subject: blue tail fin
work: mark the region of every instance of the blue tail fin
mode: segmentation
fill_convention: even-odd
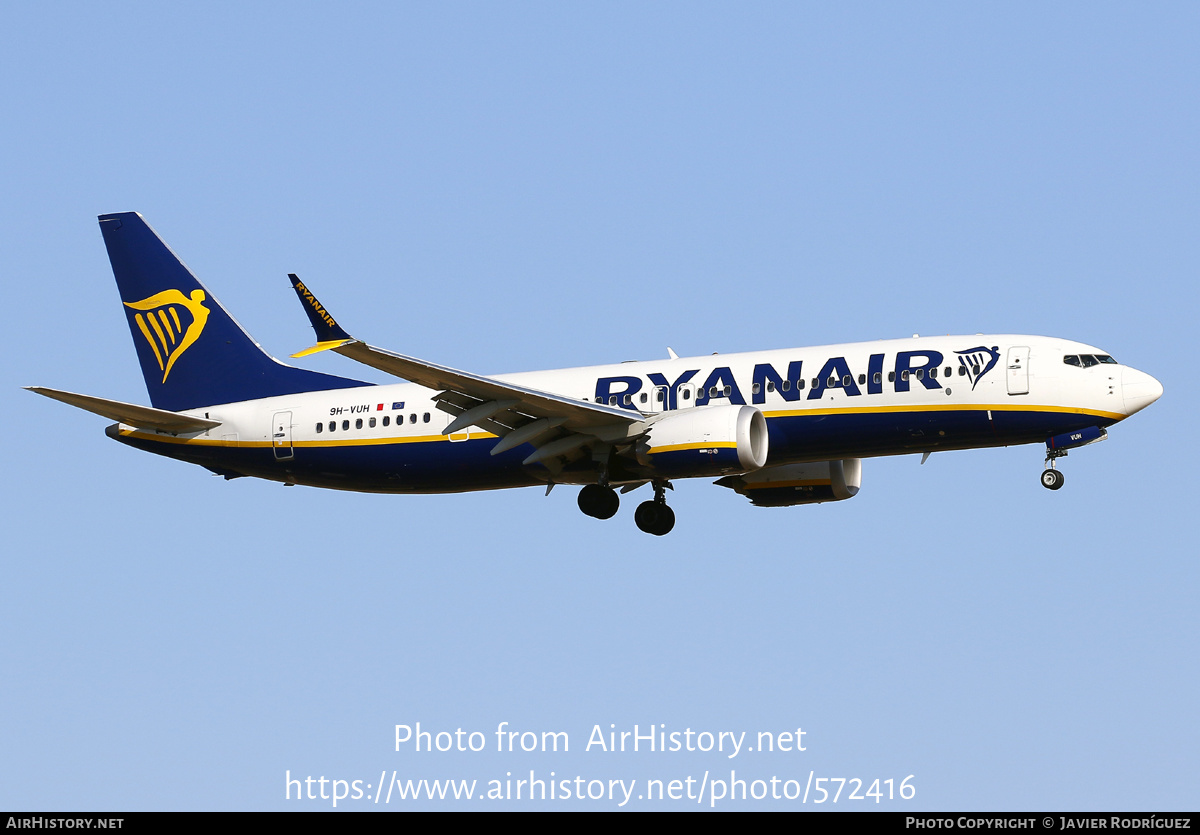
[[[284,365],[265,353],[136,212],[100,215],[99,221],[152,404],[156,408],[174,411],[316,390],[357,387],[371,384]]]

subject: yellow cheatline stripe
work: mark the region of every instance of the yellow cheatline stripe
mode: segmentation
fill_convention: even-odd
[[[177,332],[182,333],[183,329],[178,315],[174,306],[170,306],[168,309],[173,320]]]
[[[829,415],[877,413],[971,411],[1045,412],[1088,415],[1122,421],[1127,416],[1123,414],[1082,408],[1020,404],[930,404],[928,405],[875,406],[769,411],[763,413],[766,418],[800,416],[825,416]]]
[[[163,368],[163,362],[161,354],[155,342],[154,338],[150,332],[141,313],[135,314],[135,320],[153,351],[161,371]]]
[[[290,446],[304,448],[369,446],[416,443],[450,442],[446,436],[439,434],[405,437],[363,438],[349,438],[336,440],[306,441],[293,441]],[[249,440],[227,441],[221,439],[200,437],[188,438],[147,433],[139,430],[122,429],[119,433],[123,436],[140,438],[158,442],[201,446],[255,447],[273,447],[276,443],[272,440],[263,441]],[[469,433],[469,440],[476,440],[499,437],[491,433],[481,432]],[[286,442],[280,441],[278,445],[283,446]]]
[[[314,354],[323,351],[338,347],[353,341],[352,339],[343,339],[341,340],[322,341],[311,347],[290,355],[293,358],[300,358]]]
[[[176,344],[175,332],[172,328],[170,322],[167,317],[166,313],[163,309],[159,309],[157,312],[166,333],[169,337],[172,346]]]
[[[664,452],[668,452],[715,448],[736,448],[738,443],[734,442],[725,441],[723,442],[712,442],[666,445],[649,449],[649,454],[654,454]]]

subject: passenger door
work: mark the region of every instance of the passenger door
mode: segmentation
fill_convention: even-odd
[[[276,412],[272,419],[271,433],[274,456],[276,460],[291,460],[294,456],[292,441],[292,412]]]
[[[1007,389],[1009,395],[1023,395],[1029,393],[1029,383],[1028,366],[1030,349],[1026,346],[1015,346],[1009,348],[1007,356]]]

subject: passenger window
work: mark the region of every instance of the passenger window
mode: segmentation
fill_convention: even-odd
[[[815,388],[819,387],[820,383],[820,382],[819,378],[813,378],[811,383],[814,388]]]
[[[656,402],[661,403],[665,402],[665,390],[661,387],[656,388],[656,397],[655,395]]]
[[[349,430],[349,420],[343,420],[342,425],[342,430],[345,431]]]
[[[691,389],[684,389],[682,393],[684,400],[690,400],[691,396]]]
[[[723,388],[723,393],[725,397],[730,397],[732,393],[732,387],[727,385]]]
[[[431,414],[427,412],[423,414],[423,422],[425,423],[429,423],[431,419]]]
[[[644,392],[640,396],[640,403],[648,403],[648,393]]]
[[[896,372],[892,371],[888,373],[888,381],[890,382],[894,382],[895,380],[895,373]]]
[[[864,385],[866,382],[866,375],[864,374],[860,374],[858,379],[859,385]]]
[[[930,371],[930,376],[931,378],[935,378],[937,377],[938,369],[933,367]]]
[[[958,376],[966,376],[966,366],[960,365],[958,369]]]
[[[316,426],[316,433],[318,434],[322,433],[324,428],[324,424],[322,423],[317,423]]]
[[[881,384],[882,380],[882,376],[881,372],[875,372],[873,376],[873,384]]]
[[[910,375],[910,371],[907,369],[901,372],[901,380],[907,381]]]
[[[411,413],[410,416],[409,420],[410,424],[415,424],[417,421],[417,414],[415,413]]]
[[[843,387],[850,387],[853,383],[853,379],[851,375],[844,375],[842,382]]]
[[[356,421],[355,428],[358,429],[362,429],[363,427],[363,420],[359,417]]]
[[[944,370],[943,376],[947,378],[952,377],[952,368],[948,366]]]
[[[924,373],[924,369],[918,369],[915,371],[916,379],[919,380],[923,379]]]
[[[775,392],[775,385],[773,381],[767,381],[766,387],[768,392]]]
[[[791,387],[791,380],[784,380],[781,385],[781,391],[789,391]]]
[[[372,416],[369,420],[368,424],[370,428],[375,428],[376,426],[376,418]]]
[[[631,394],[625,394],[623,398],[623,405],[631,405]]]
[[[336,429],[336,422],[332,421],[330,421],[328,425],[328,428],[330,432],[334,432]]]
[[[615,395],[611,395],[608,401],[608,405],[613,406],[617,405],[616,404],[616,397]]]
[[[806,386],[806,382],[804,378],[802,378],[797,380],[797,390],[803,390]]]
[[[385,427],[389,426],[390,422],[390,416],[384,416],[382,419],[382,425]]]
[[[830,376],[827,381],[827,387],[835,387],[837,384],[837,377]]]

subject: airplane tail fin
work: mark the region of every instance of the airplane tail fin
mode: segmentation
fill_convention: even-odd
[[[179,259],[137,212],[100,215],[99,222],[153,407],[174,412],[211,405],[318,390],[364,386],[369,383],[287,366],[264,352]]]

